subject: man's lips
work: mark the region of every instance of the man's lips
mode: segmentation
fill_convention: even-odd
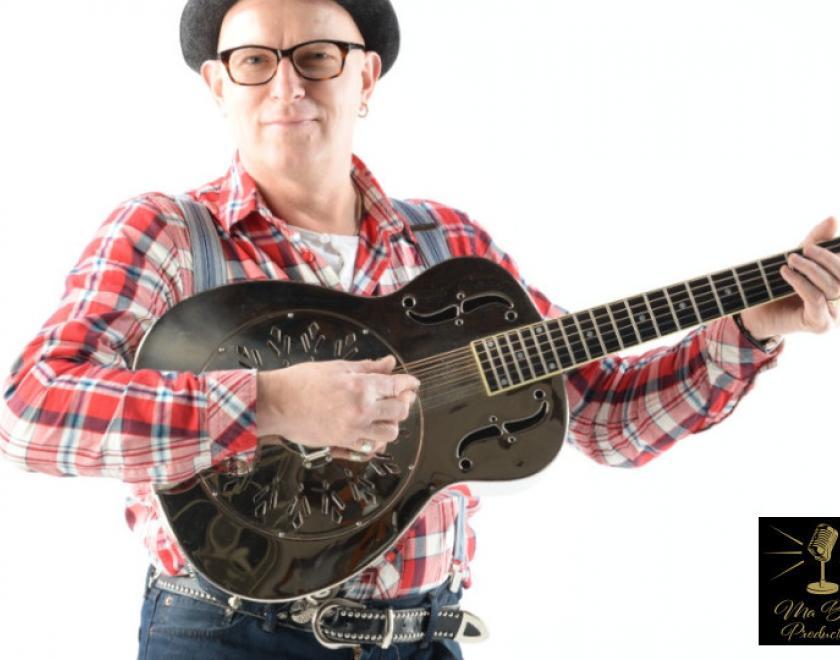
[[[314,118],[298,117],[293,118],[285,117],[283,118],[278,118],[266,121],[265,124],[270,125],[279,125],[283,126],[288,125],[293,125],[316,121]]]

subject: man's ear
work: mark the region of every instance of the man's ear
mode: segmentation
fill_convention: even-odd
[[[200,69],[200,74],[211,93],[215,102],[225,115],[225,108],[223,90],[223,64],[217,60],[206,60],[202,65]]]
[[[379,54],[373,51],[369,51],[365,53],[366,59],[362,71],[362,101],[367,103],[370,99],[381,74],[382,64]]]

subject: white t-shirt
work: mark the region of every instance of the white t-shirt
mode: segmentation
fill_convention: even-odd
[[[345,235],[317,232],[296,227],[295,230],[309,247],[317,251],[338,274],[343,289],[348,292],[352,285],[355,262],[360,238],[356,235]]]

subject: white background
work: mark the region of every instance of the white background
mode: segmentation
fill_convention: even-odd
[[[357,150],[392,196],[427,196],[467,210],[517,259],[526,277],[567,309],[579,309],[792,248],[822,218],[840,212],[840,48],[837,41],[840,7],[834,0],[578,1],[396,0],[403,28],[403,49],[395,68],[383,80],[357,136]],[[489,623],[491,640],[465,650],[468,658],[551,657],[705,658],[717,653],[740,658],[799,657],[799,649],[757,647],[757,515],[838,515],[838,332],[825,336],[791,335],[777,368],[760,375],[755,389],[724,424],[691,438],[641,470],[605,469],[569,448],[538,478],[489,493],[477,518],[478,552],[464,605]],[[176,35],[182,1],[57,0],[0,4],[2,240],[0,244],[0,361],[4,372],[57,305],[65,276],[110,210],[123,199],[151,190],[181,192],[224,172],[233,147],[201,80],[182,63]],[[0,466],[0,653],[4,658],[133,658],[146,557],[122,520],[123,485],[103,480],[50,478]],[[832,561],[827,574],[840,579],[839,562]],[[822,647],[812,657],[837,653]]]

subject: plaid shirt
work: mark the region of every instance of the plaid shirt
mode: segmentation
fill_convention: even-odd
[[[255,432],[256,370],[236,370],[193,373],[131,369],[136,348],[154,321],[194,291],[187,228],[170,197],[154,192],[122,203],[104,222],[66,279],[66,289],[57,309],[17,359],[4,385],[4,406],[0,407],[0,451],[21,468],[57,475],[107,476],[127,481],[131,491],[126,512],[127,524],[141,535],[155,562],[168,574],[183,573],[186,560],[165,524],[152,492],[155,487],[181,482],[199,471],[233,459],[252,466],[258,442]],[[781,347],[766,353],[753,346],[728,317],[694,330],[673,346],[654,349],[639,356],[606,358],[569,373],[567,383],[571,420],[567,441],[603,465],[641,466],[686,435],[703,430],[728,416],[760,370],[772,366]],[[236,156],[227,175],[191,193],[217,217],[230,282],[287,278],[340,289],[339,274],[304,244],[294,228],[273,214]],[[442,490],[391,550],[345,585],[344,593],[357,598],[390,598],[415,593],[444,582],[452,567],[457,498]],[[386,295],[407,284],[424,269],[410,226],[395,211],[379,185],[360,159],[353,157],[352,177],[364,196],[365,207],[351,292],[361,296]],[[424,201],[443,227],[453,256],[479,255],[499,263],[521,282],[544,318],[566,313],[522,280],[515,265],[482,228],[463,213],[434,202]],[[473,530],[467,525],[467,565],[476,550]],[[471,515],[479,502],[461,485]]]

